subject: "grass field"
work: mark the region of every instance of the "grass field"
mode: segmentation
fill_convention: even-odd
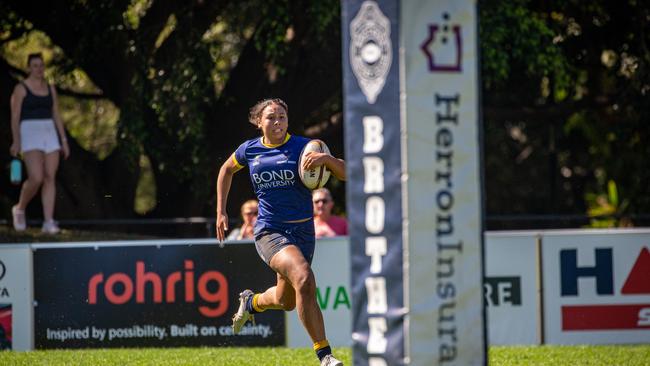
[[[191,348],[151,349],[67,350],[20,352],[0,352],[0,365],[165,365],[192,365],[239,366],[301,366],[318,365],[313,351],[309,349],[263,348]],[[615,365],[638,366],[650,365],[650,345],[642,346],[551,346],[529,347],[491,347],[489,351],[489,364],[498,366],[531,365],[591,365]],[[347,348],[337,348],[334,352],[345,364],[351,366],[351,350]]]

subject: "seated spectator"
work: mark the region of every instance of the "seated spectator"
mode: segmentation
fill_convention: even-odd
[[[337,236],[342,235],[348,235],[348,229],[347,222],[344,218],[332,215],[332,209],[334,205],[330,191],[326,188],[322,188],[312,191],[312,197],[314,216],[315,232],[316,238]]]
[[[258,201],[253,199],[252,199],[245,202],[241,207],[241,215],[243,222],[241,227],[232,230],[229,234],[226,239],[229,240],[237,240],[254,239],[254,227],[256,223],[258,212]]]

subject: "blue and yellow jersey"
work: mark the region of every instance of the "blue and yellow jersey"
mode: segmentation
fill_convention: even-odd
[[[293,222],[312,218],[313,212],[311,197],[311,191],[303,185],[298,173],[298,164],[300,155],[304,147],[310,139],[304,137],[287,134],[284,142],[278,145],[263,144],[261,137],[249,140],[240,145],[232,156],[235,164],[239,167],[248,166],[250,177],[254,191],[259,201],[258,217],[255,231],[257,232],[262,229],[282,226],[288,222]]]

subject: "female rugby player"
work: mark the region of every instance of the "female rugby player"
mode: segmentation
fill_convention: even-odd
[[[341,362],[334,357],[326,337],[322,313],[316,301],[316,282],[311,266],[315,245],[315,234],[310,190],[303,185],[298,175],[298,164],[302,149],[309,142],[308,138],[289,135],[288,130],[288,107],[281,99],[267,99],[259,102],[250,109],[248,121],[261,130],[262,136],[242,143],[220,169],[217,182],[217,236],[220,241],[224,240],[228,224],[226,205],[233,175],[244,167],[248,166],[251,181],[259,202],[258,217],[254,232],[256,248],[260,256],[277,274],[277,284],[262,293],[255,294],[250,290],[245,290],[239,295],[240,307],[233,317],[233,329],[236,335],[248,320],[253,318],[253,314],[270,309],[297,310],[299,318],[311,338],[316,353],[322,366],[342,366]],[[324,164],[338,179],[345,180],[345,161],[323,153],[309,153],[302,163],[307,170]]]

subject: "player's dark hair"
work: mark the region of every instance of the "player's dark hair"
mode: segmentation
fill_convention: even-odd
[[[39,53],[30,53],[27,58],[27,65],[29,66],[32,60],[37,59],[39,59],[43,61],[43,58],[42,53],[38,52]]]
[[[258,122],[261,117],[263,110],[268,106],[272,104],[277,104],[283,107],[288,117],[288,107],[286,103],[282,100],[278,98],[268,98],[270,99],[265,99],[258,102],[252,107],[250,108],[249,113],[249,122],[257,127],[258,127]]]

